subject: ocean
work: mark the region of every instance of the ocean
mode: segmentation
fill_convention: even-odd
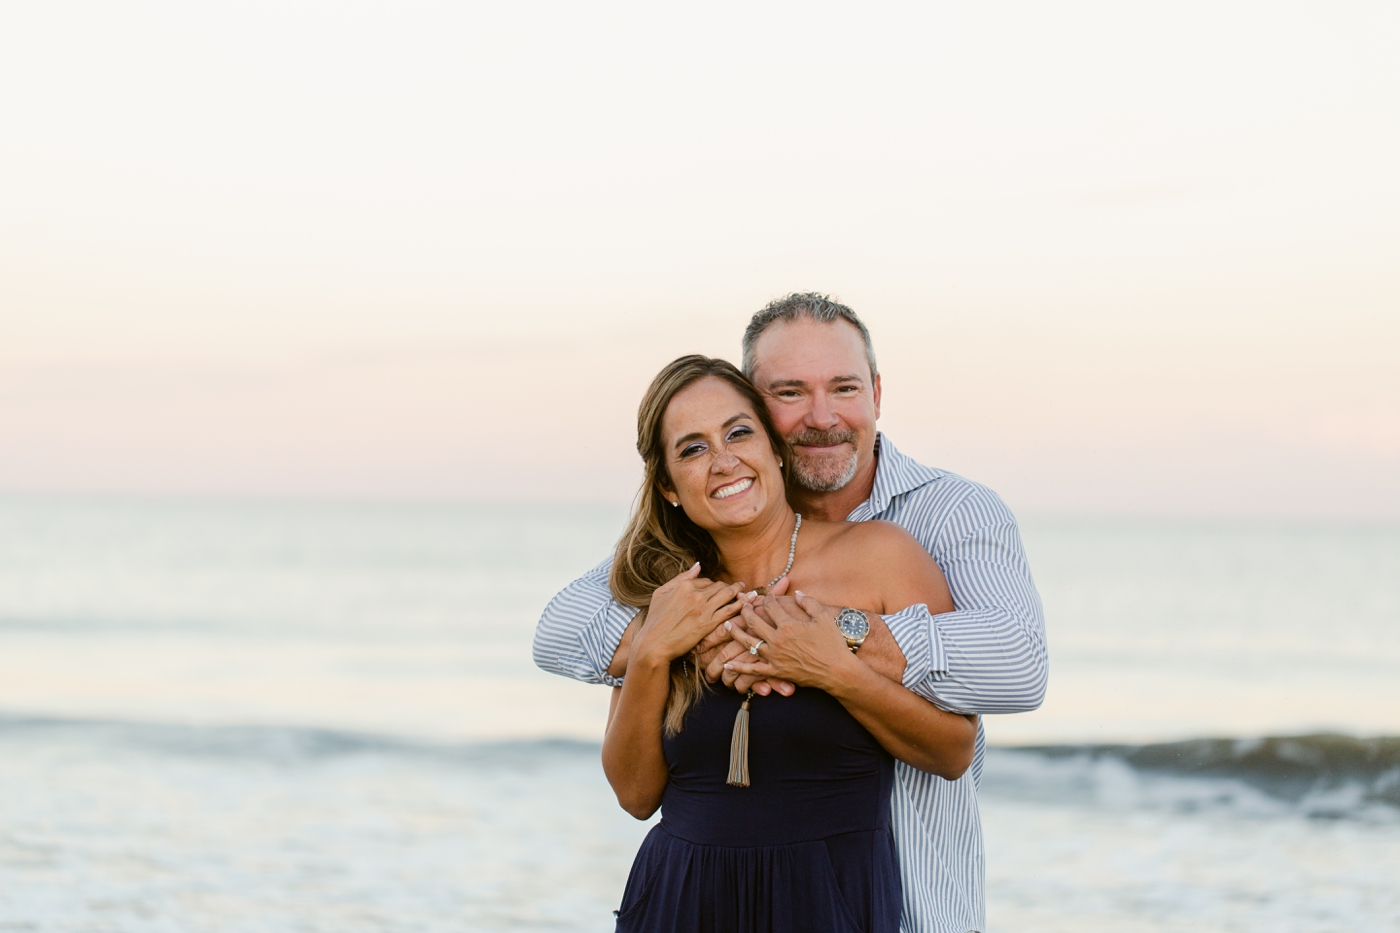
[[[0,931],[609,930],[632,856],[647,828],[616,807],[597,761],[607,691],[539,673],[529,658],[533,625],[549,596],[608,552],[626,517],[621,507],[311,503],[0,497]],[[991,931],[1322,931],[1400,929],[1400,553],[1400,527],[1025,519],[1022,530],[1047,613],[1051,688],[1041,711],[988,719],[989,751],[982,793]]]

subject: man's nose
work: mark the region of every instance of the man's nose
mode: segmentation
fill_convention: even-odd
[[[811,426],[823,430],[829,430],[838,424],[839,418],[829,404],[825,393],[818,392],[814,394],[811,406],[807,414],[806,422]]]

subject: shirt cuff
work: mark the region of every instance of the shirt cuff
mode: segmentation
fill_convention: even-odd
[[[926,604],[916,604],[893,614],[882,617],[906,660],[902,684],[911,690],[922,684],[933,674],[946,672],[946,653],[932,616]]]
[[[622,686],[622,679],[607,673],[625,630],[637,613],[636,609],[622,606],[614,600],[609,600],[605,607],[586,625],[580,634],[582,647],[593,669],[598,672],[598,682],[615,687]]]

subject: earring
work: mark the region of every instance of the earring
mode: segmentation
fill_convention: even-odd
[[[670,504],[674,507],[679,507],[679,503],[677,499],[676,501],[672,501]]]
[[[777,465],[781,468],[783,467],[783,462],[780,458]]]

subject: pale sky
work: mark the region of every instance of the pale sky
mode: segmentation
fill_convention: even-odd
[[[0,11],[0,491],[625,502],[638,479],[632,434],[637,400],[662,363],[692,351],[736,358],[747,315],[788,290],[825,290],[857,308],[872,329],[885,380],[884,428],[905,451],[994,486],[1018,512],[1400,520],[1400,5],[1390,4],[920,4],[914,5],[278,4],[9,4]]]

